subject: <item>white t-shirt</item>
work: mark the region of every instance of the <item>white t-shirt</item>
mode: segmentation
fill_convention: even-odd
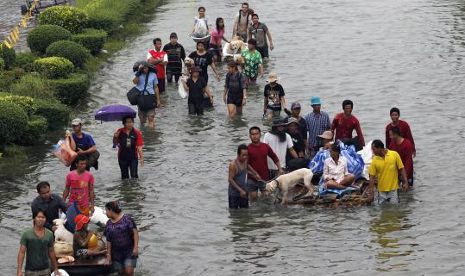
[[[345,176],[349,174],[347,165],[347,161],[345,157],[341,156],[340,155],[337,165],[331,157],[327,158],[324,162],[323,179],[326,181],[330,179],[335,179],[335,181],[339,183],[343,180]]]
[[[292,139],[290,135],[286,133],[286,141],[282,142],[279,141],[279,137],[270,133],[266,133],[263,139],[263,143],[265,143],[269,145],[277,156],[280,162],[280,165],[284,168],[286,168],[286,156],[287,150],[293,147],[293,144]],[[273,161],[269,156],[268,159],[268,168],[271,170],[276,170],[278,169]]]

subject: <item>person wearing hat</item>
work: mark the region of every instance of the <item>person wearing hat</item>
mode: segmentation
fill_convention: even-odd
[[[172,82],[174,77],[175,83],[178,83],[179,79],[182,74],[182,62],[184,62],[186,55],[184,47],[178,43],[178,39],[177,34],[174,32],[170,34],[170,42],[163,47],[163,51],[167,53],[168,62],[166,66],[166,78],[169,84]]]
[[[228,62],[228,72],[226,76],[223,98],[224,103],[227,104],[228,113],[230,118],[232,118],[237,114],[242,114],[243,107],[246,103],[247,95],[247,87],[245,82],[245,78],[242,73],[238,71],[237,64],[233,61]]]
[[[189,115],[203,115],[203,111],[204,105],[203,103],[204,99],[204,94],[207,94],[212,105],[213,103],[213,97],[208,88],[206,82],[204,78],[200,76],[201,69],[196,66],[191,69],[191,76],[187,80],[181,79],[183,85],[188,94],[188,109]]]
[[[133,81],[139,91],[144,93],[144,101],[144,108],[138,104],[138,114],[140,122],[143,126],[148,120],[148,128],[155,128],[155,108],[160,106],[160,94],[158,86],[158,79],[156,73],[150,70],[151,64],[144,62],[139,65],[139,69],[135,74]],[[146,96],[150,95],[150,97]]]
[[[289,115],[288,119],[292,118],[296,119],[299,125],[299,131],[304,143],[305,149],[305,153],[309,152],[308,151],[307,134],[307,124],[305,120],[301,115],[300,117],[301,110],[301,106],[299,102],[293,102],[291,105],[291,111],[284,109],[287,114]]]
[[[328,130],[328,131],[323,132],[323,134],[317,136],[320,137],[323,141],[323,150],[327,150],[331,148],[331,145],[333,141],[333,135],[332,131]]]
[[[287,122],[283,119],[277,118],[273,120],[271,131],[270,131],[264,135],[263,143],[265,143],[269,145],[273,151],[278,157],[280,164],[283,168],[277,168],[274,162],[270,159],[268,159],[268,167],[270,170],[270,174],[271,178],[278,176],[286,167],[286,155],[288,151],[292,158],[298,158],[297,154],[293,147],[294,145],[291,136],[286,132],[286,128]]]
[[[245,61],[244,72],[247,79],[247,84],[254,83],[256,82],[257,77],[262,77],[264,73],[263,65],[263,61],[260,53],[256,49],[257,43],[255,39],[248,39],[248,48],[242,51],[241,54]]]
[[[308,149],[312,157],[319,149],[319,148],[323,146],[323,141],[317,136],[323,134],[323,132],[331,129],[331,122],[329,116],[325,111],[321,111],[321,105],[322,103],[320,97],[312,96],[311,101],[312,111],[306,114],[304,118],[307,124],[308,136]]]
[[[96,145],[93,139],[92,135],[82,132],[82,120],[79,118],[74,118],[71,123],[73,132],[69,135],[70,139],[70,145],[73,150],[77,152],[78,155],[83,155],[88,159],[88,163],[86,169],[88,172],[92,166],[98,171],[98,163],[99,153],[97,149]],[[75,170],[76,168],[77,160],[74,160],[71,164],[70,171]]]
[[[280,113],[283,108],[285,108],[286,103],[285,100],[285,93],[283,88],[278,82],[278,78],[276,73],[270,73],[268,76],[267,83],[264,88],[264,117],[268,117],[266,118],[269,119],[280,117]]]
[[[89,256],[102,255],[106,253],[105,247],[102,240],[100,240],[97,234],[92,231],[88,231],[88,225],[90,221],[89,217],[79,214],[74,219],[76,226],[76,231],[73,237],[73,246],[74,256],[78,259],[84,259]]]
[[[298,158],[293,158],[289,151],[287,152],[286,157],[286,161],[287,167],[290,171],[306,167],[308,161],[305,157],[305,143],[303,138],[299,130],[299,123],[297,119],[292,117],[288,119],[287,126],[287,132],[290,136],[292,140],[293,144],[293,148],[297,154]]]
[[[162,39],[158,38],[153,39],[154,49],[149,50],[147,54],[147,61],[151,64],[156,66],[156,73],[158,82],[157,85],[159,90],[159,94],[165,92],[165,81],[166,75],[165,66],[167,65],[168,61],[168,57],[167,53],[163,50],[162,49]]]
[[[348,145],[354,145],[356,150],[357,151],[361,150],[365,144],[364,137],[360,125],[359,120],[352,114],[353,106],[353,102],[350,100],[344,100],[342,104],[343,112],[339,113],[335,116],[332,124],[331,129],[335,135],[335,140],[339,140]],[[354,129],[357,135],[356,137],[352,137]]]

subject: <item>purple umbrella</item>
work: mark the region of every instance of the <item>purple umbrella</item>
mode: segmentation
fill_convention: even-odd
[[[137,117],[136,116],[136,111],[131,108],[131,107],[123,105],[117,104],[113,105],[108,105],[101,108],[96,112],[95,117],[96,120],[105,121],[118,121],[122,120],[125,116],[130,116],[133,118]]]

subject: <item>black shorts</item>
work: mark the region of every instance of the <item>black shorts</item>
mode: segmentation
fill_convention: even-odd
[[[248,198],[243,198],[239,196],[228,196],[229,206],[230,209],[237,209],[248,208],[249,206]]]
[[[189,115],[203,115],[203,107],[202,103],[188,103],[188,109]]]
[[[165,79],[158,79],[158,86],[157,84],[160,93],[166,92],[165,91]]]
[[[241,107],[242,105],[243,97],[242,93],[241,95],[232,95],[228,94],[227,100],[227,104],[233,104],[237,106],[237,107]]]
[[[257,51],[261,54],[262,58],[268,58],[269,56],[268,50],[268,46],[263,46],[265,47],[256,47]]]

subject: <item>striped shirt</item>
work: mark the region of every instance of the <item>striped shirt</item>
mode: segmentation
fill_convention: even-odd
[[[322,140],[317,136],[322,134],[325,131],[331,129],[331,124],[329,116],[326,112],[321,111],[319,113],[310,112],[304,116],[305,120],[307,124],[308,134],[308,143],[310,148],[317,146],[322,146]]]

